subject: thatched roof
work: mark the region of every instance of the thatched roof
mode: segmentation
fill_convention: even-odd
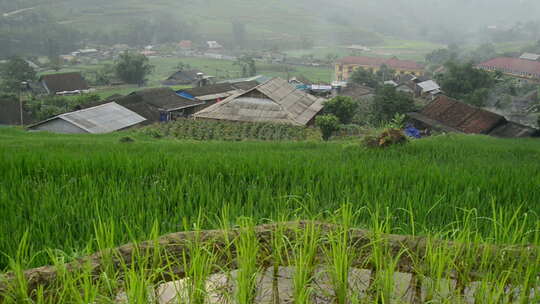
[[[324,99],[318,98],[304,92],[297,90],[286,81],[279,78],[274,78],[248,91],[234,95],[195,114],[195,118],[252,122],[268,122],[283,123],[297,125],[306,125],[319,113],[323,106]]]

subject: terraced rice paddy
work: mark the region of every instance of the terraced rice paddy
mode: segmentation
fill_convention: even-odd
[[[9,294],[14,303],[31,295],[39,303],[51,303],[45,289],[32,289],[31,283],[24,283],[21,270],[49,264],[61,269],[64,262],[126,243],[153,239],[170,232],[240,226],[249,227],[261,223],[305,219],[335,222],[338,226],[365,228],[376,235],[391,233],[457,241],[469,249],[462,251],[439,246],[423,247],[426,254],[410,259],[420,277],[463,283],[459,297],[470,283],[476,282],[488,301],[476,303],[527,303],[533,296],[539,269],[536,248],[540,243],[538,214],[540,197],[540,143],[533,140],[503,140],[478,136],[440,136],[385,150],[365,150],[355,142],[210,142],[159,140],[137,133],[123,133],[101,136],[76,136],[28,133],[12,129],[0,129],[0,252],[0,269],[19,274],[16,291]],[[232,250],[225,260],[213,250],[219,243],[207,240],[195,243],[184,258],[168,260],[161,255],[136,254],[137,263],[103,263],[98,273],[84,270],[63,277],[57,295],[65,295],[64,303],[110,303],[123,291],[132,303],[146,303],[150,287],[185,277],[197,277],[196,296],[211,274],[239,271],[236,280],[243,289],[232,294],[239,303],[251,303],[258,284],[253,281],[254,275],[269,267],[296,267],[291,278],[292,290],[299,291],[313,283],[313,267],[323,267],[331,278],[332,302],[352,304],[346,273],[368,264],[377,272],[368,285],[375,289],[370,296],[386,295],[379,303],[393,303],[393,278],[403,257],[411,256],[411,250],[390,251],[383,241],[364,243],[369,253],[360,260],[363,250],[341,234],[326,233],[313,239],[304,228],[298,241],[271,241],[271,252],[257,235],[248,233],[230,239]],[[511,260],[505,250],[478,254],[474,249],[485,245],[520,246]],[[292,253],[288,256],[273,257],[280,263],[270,263],[261,258],[279,251],[276,247]],[[313,294],[294,294],[295,303],[311,303]],[[159,265],[183,265],[187,271],[181,275]],[[123,136],[133,136],[134,142],[121,142]],[[482,270],[483,277],[468,276]]]

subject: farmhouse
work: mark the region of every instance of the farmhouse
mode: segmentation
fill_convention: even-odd
[[[40,77],[39,81],[41,85],[49,95],[60,95],[79,94],[85,92],[89,90],[89,86],[80,73],[73,72],[75,73],[70,73],[54,74],[44,75]]]
[[[538,130],[516,123],[507,121],[505,117],[458,101],[445,96],[439,96],[418,113],[408,113],[411,122],[419,129],[426,129],[440,131],[473,134],[482,134],[500,137],[524,137],[539,136],[540,134]]]
[[[352,73],[359,68],[370,69],[374,71],[377,71],[384,65],[393,70],[398,74],[411,74],[416,76],[424,74],[424,66],[414,61],[405,60],[401,60],[395,57],[389,59],[385,58],[362,56],[351,56],[340,59],[335,65],[335,79],[338,81],[347,81]]]
[[[223,83],[192,88],[177,91],[177,94],[185,98],[192,99],[196,99],[205,102],[205,106],[209,106],[219,101],[221,101],[233,95],[244,92],[253,88],[260,84],[256,81],[242,81],[244,82],[227,83]]]
[[[324,99],[315,97],[307,93],[297,90],[285,80],[278,78],[274,78],[252,89],[229,97],[223,101],[215,104],[195,114],[194,117],[198,119],[209,119],[248,122],[268,122],[288,124],[303,126],[310,124],[318,113],[322,110]]]
[[[30,126],[27,129],[34,131],[46,131],[58,133],[73,134],[90,133],[95,134],[112,132],[125,129],[141,123],[145,118],[113,102],[73,112],[62,114]]]
[[[356,100],[359,100],[370,99],[374,97],[375,90],[372,88],[365,86],[353,84],[350,84],[345,87],[341,88],[341,86],[336,93],[339,96],[345,96],[350,97]]]
[[[146,119],[145,124],[149,124],[159,122],[164,122],[183,117],[187,117],[199,110],[199,106],[204,106],[205,102],[194,98],[191,99],[181,96],[169,88],[154,88],[133,92],[128,95],[109,100],[117,103],[140,115]]]
[[[503,57],[498,57],[481,63],[477,65],[477,68],[484,70],[493,72],[498,71],[510,76],[520,78],[527,79],[540,80],[540,62],[526,59],[519,58]]]
[[[177,85],[190,85],[194,83],[198,80],[198,76],[204,74],[199,70],[179,70],[170,76],[164,81],[163,82],[164,85],[170,85],[168,86]]]

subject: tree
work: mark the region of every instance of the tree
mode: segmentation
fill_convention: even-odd
[[[238,58],[234,65],[240,66],[242,70],[242,77],[248,77],[255,76],[257,73],[255,61],[253,57],[248,55],[245,55],[239,58]]]
[[[245,47],[246,37],[246,29],[245,24],[238,21],[233,21],[232,24],[233,39],[236,46],[240,48],[244,48]]]
[[[36,77],[36,73],[32,67],[23,59],[19,57],[11,57],[7,63],[3,65],[1,70],[2,86],[3,90],[7,92],[15,93],[19,91],[21,87],[21,82],[29,81],[33,81]]]
[[[378,124],[391,121],[396,114],[403,114],[415,110],[414,101],[410,95],[398,91],[392,86],[382,86],[377,89],[371,106],[372,118],[372,123]]]
[[[449,62],[445,65],[447,72],[438,76],[438,81],[445,93],[449,96],[465,102],[480,106],[484,105],[488,98],[487,90],[492,88],[496,85],[496,80],[492,74],[486,71],[474,68],[473,63],[467,63],[461,64],[453,62]]]
[[[450,48],[445,48],[447,49],[437,49],[426,55],[426,61],[433,64],[444,64],[449,61],[454,61],[458,58],[458,53],[449,49]]]
[[[378,82],[383,82],[388,80],[392,80],[394,75],[396,74],[395,70],[391,69],[385,64],[382,64],[380,68],[375,74],[375,76]]]
[[[379,86],[379,81],[376,76],[371,69],[366,69],[359,67],[350,75],[349,80],[353,83],[363,85],[370,87],[375,88]]]
[[[332,136],[333,132],[337,130],[339,125],[339,119],[335,116],[331,114],[326,114],[328,115],[321,115],[316,117],[316,126],[320,128],[322,135],[323,140],[327,141]]]
[[[358,107],[358,103],[354,101],[351,97],[339,96],[329,100],[324,103],[324,113],[329,114],[336,116],[339,120],[341,124],[350,124],[355,114]]]
[[[121,79],[127,83],[132,84],[136,84],[142,86],[146,81],[146,77],[153,71],[154,67],[149,63],[149,59],[145,56],[141,54],[126,51],[120,55],[115,64],[114,70],[117,76]]]

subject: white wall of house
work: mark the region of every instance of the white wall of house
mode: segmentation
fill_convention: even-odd
[[[35,131],[47,131],[55,133],[74,134],[79,134],[88,133],[88,132],[71,123],[60,118],[57,118],[50,120],[39,125],[34,126],[29,129]]]

